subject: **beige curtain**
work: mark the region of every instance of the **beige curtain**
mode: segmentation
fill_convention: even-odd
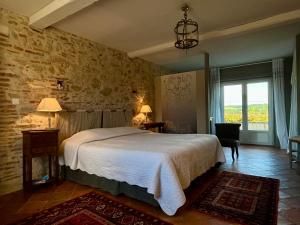
[[[60,142],[65,139],[80,131],[88,129],[97,128],[101,128],[102,126],[101,122],[102,120],[102,112],[100,111],[98,112],[63,112],[57,113],[57,125],[56,127],[60,130],[59,134],[59,138]]]
[[[107,128],[114,127],[131,126],[132,112],[128,111],[121,110],[119,111],[106,111],[100,112],[102,111],[88,112],[60,112],[56,114],[56,120],[57,124],[56,127],[60,130],[59,134],[59,138],[60,142],[78,132],[83,130],[97,128]]]
[[[130,111],[119,110],[121,111],[103,111],[103,128],[118,127],[127,126],[131,126],[132,113],[130,113]]]

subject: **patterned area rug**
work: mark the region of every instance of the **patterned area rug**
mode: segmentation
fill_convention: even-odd
[[[218,175],[216,179],[209,185],[193,204],[192,207],[202,212],[236,222],[249,225],[277,225],[279,190],[279,180],[270,178],[260,177],[242,174],[227,172],[224,171]]]
[[[95,192],[90,192],[90,193],[63,203],[49,209],[43,211],[14,224],[23,225],[51,225],[49,224],[58,225],[114,225],[172,225],[149,215],[145,214],[142,212],[131,208],[107,198]]]

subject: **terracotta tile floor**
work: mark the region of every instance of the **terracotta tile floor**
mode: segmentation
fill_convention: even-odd
[[[242,146],[240,149],[240,158],[232,163],[230,149],[224,149],[227,159],[227,163],[221,166],[219,170],[224,170],[269,177],[277,178],[281,180],[278,224],[285,225],[300,224],[300,176],[296,174],[295,170],[289,169],[288,158],[286,154],[280,150],[272,148],[256,146]],[[0,196],[0,207],[1,217],[0,224],[7,224],[28,216],[34,213],[53,206],[86,193],[94,189],[66,181],[58,186],[50,186],[36,191],[32,194],[24,193],[21,191],[2,196]],[[195,181],[191,187],[186,191],[187,203],[183,208],[179,210],[176,216],[170,217],[163,214],[159,208],[152,207],[143,203],[124,196],[114,197],[104,192],[98,191],[134,208],[140,209],[169,222],[180,225],[215,225],[232,224],[210,216],[198,213],[188,207],[192,201],[203,189],[217,173],[218,169],[214,169],[209,172]]]

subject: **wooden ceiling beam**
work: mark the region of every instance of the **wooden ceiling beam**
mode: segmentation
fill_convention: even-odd
[[[83,9],[99,0],[54,0],[49,4],[44,7],[38,11],[29,18],[29,25],[35,28],[42,29],[43,29],[50,26],[55,23]]]
[[[249,23],[225,29],[212,31],[200,34],[199,37],[199,41],[212,40],[210,39],[230,37],[252,32],[268,29],[278,26],[295,22],[300,21],[300,9],[297,10],[291,11],[286,13],[282,13],[277,15]],[[174,40],[167,42],[154,46],[134,51],[128,53],[128,56],[132,58],[147,55],[153,54],[167,50],[174,47]]]

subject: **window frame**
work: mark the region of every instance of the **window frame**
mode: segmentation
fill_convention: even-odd
[[[221,82],[221,91],[220,95],[221,99],[220,98],[221,106],[221,117],[223,123],[224,121],[224,86],[233,85],[242,85],[242,124],[241,131],[248,132],[273,132],[274,117],[273,102],[273,94],[272,79],[270,78],[257,78],[255,79],[250,79],[231,81],[227,81]],[[248,130],[248,111],[247,84],[254,83],[260,83],[263,82],[267,82],[268,84],[268,107],[269,119],[268,130]]]

